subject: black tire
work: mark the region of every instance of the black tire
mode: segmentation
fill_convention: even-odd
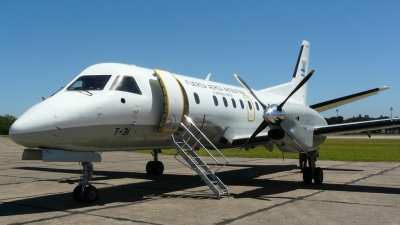
[[[97,201],[98,201],[99,197],[98,191],[96,190],[98,189],[91,185],[90,185],[86,187],[83,193],[83,198],[84,202],[89,203],[93,203]]]
[[[307,164],[307,162],[305,161],[300,161],[300,165],[301,173],[303,173],[305,168]]]
[[[155,169],[154,165],[154,161],[149,161],[146,166],[146,170],[147,174],[155,174],[154,169]]]
[[[160,161],[158,161],[153,164],[154,168],[153,166],[154,170],[154,174],[158,175],[162,175],[164,170],[164,166],[162,162]]]
[[[314,169],[313,177],[315,185],[316,184],[322,184],[323,182],[323,170],[319,167],[318,167]]]
[[[312,180],[313,176],[312,171],[310,167],[306,167],[305,169],[304,167],[303,176],[303,182],[306,184],[311,184],[312,182]]]
[[[82,185],[79,185],[75,187],[73,191],[73,198],[75,202],[79,203],[83,202],[83,197],[81,195],[82,189]]]

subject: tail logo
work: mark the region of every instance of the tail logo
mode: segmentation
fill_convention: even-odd
[[[303,69],[305,68],[301,69],[301,76],[304,77],[305,75],[305,69]]]

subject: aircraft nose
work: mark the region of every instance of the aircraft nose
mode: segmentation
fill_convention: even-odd
[[[27,111],[14,122],[10,129],[10,137],[15,143],[31,148],[40,147],[52,132],[54,128],[55,124],[55,110],[49,105],[44,102],[41,102],[31,108]]]

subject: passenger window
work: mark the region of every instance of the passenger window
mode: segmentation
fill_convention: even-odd
[[[258,102],[255,102],[256,107],[257,111],[259,111],[259,107]]]
[[[82,76],[77,79],[74,83],[67,88],[67,90],[103,90],[109,80],[111,76],[112,75],[89,75],[85,76]]]
[[[250,101],[248,101],[249,109],[252,110],[252,105]]]
[[[244,109],[244,104],[242,100],[240,99],[239,101],[242,109]]]
[[[228,107],[228,103],[225,97],[223,97],[223,100],[225,107]]]
[[[236,107],[236,103],[234,99],[232,97],[231,101],[232,99],[232,104],[235,109]]]
[[[214,102],[217,107],[218,105],[218,100],[216,96],[214,94],[213,96]]]
[[[196,102],[198,105],[200,102],[200,100],[198,94],[194,92],[195,103]]]
[[[118,76],[114,82],[110,90],[115,90],[128,92],[136,94],[142,94],[134,78],[130,76]]]

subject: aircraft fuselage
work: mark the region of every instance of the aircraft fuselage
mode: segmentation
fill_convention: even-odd
[[[153,70],[130,65],[111,63],[104,63],[91,66],[85,70],[59,92],[46,100],[35,105],[22,115],[13,125],[10,131],[10,136],[13,141],[29,148],[58,149],[77,151],[120,151],[142,149],[157,149],[172,148],[168,139],[170,135],[160,132],[160,121],[164,112],[165,100],[162,88]],[[181,87],[185,104],[182,113],[190,117],[215,146],[222,149],[240,147],[239,145],[232,145],[232,141],[249,136],[263,120],[263,107],[243,88],[196,78],[174,74]],[[294,101],[290,101],[283,107],[286,117],[282,124],[304,140],[303,147],[309,151],[317,149],[324,141],[326,137],[307,137],[314,134],[307,130],[309,125],[326,125],[325,119],[318,113],[301,103]],[[91,87],[87,89],[83,87],[74,89],[78,79],[83,76],[110,76],[100,91]],[[281,151],[299,152],[298,146],[291,141],[287,136],[280,140],[272,140]],[[117,80],[125,77],[132,77],[139,90],[122,89],[117,91]],[[267,94],[263,92],[256,92],[261,101],[268,103],[280,103],[286,96]],[[248,145],[248,147],[266,143],[265,139],[261,142]],[[268,128],[259,134],[267,136]],[[175,115],[168,115],[170,120],[174,120]],[[178,123],[181,121],[172,121]]]

